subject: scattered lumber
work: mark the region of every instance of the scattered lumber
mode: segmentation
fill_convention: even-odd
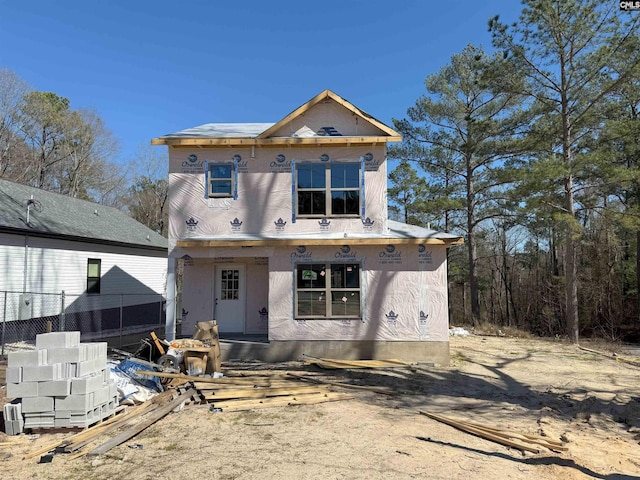
[[[182,380],[186,381],[217,384],[227,384],[238,385],[242,384],[247,385],[255,385],[266,386],[269,382],[269,378],[259,377],[235,377],[231,378],[225,377],[219,378],[195,376],[178,373],[171,373],[151,371],[141,370],[137,370],[137,374],[148,376],[155,376]]]
[[[640,367],[640,362],[633,360],[621,357],[617,355],[599,351],[588,348],[581,346],[577,347],[581,350],[592,353],[607,357],[608,358],[614,359],[618,362],[622,362],[631,365],[635,366]]]
[[[321,358],[303,354],[303,361],[306,363],[315,365],[322,368],[337,369],[379,368],[391,368],[404,367],[413,368],[410,364],[402,361],[393,359],[387,360],[351,360],[329,359]]]
[[[324,384],[334,386],[350,389],[362,390],[371,391],[377,393],[388,395],[397,395],[397,392],[387,389],[377,387],[356,385],[351,384],[342,382],[324,380],[314,377],[310,377],[299,375],[293,373],[289,373],[290,376],[304,382]]]
[[[440,415],[422,411],[418,411],[418,413],[461,430],[506,446],[533,453],[539,453],[540,450],[527,444],[539,445],[554,451],[559,452],[568,450],[561,442],[552,440],[545,437],[524,434],[491,427],[476,423],[458,420]],[[518,442],[526,442],[524,444]]]
[[[146,402],[138,406],[133,409],[125,415],[123,415],[118,420],[103,428],[97,429],[86,436],[77,438],[71,441],[64,442],[57,448],[61,448],[64,452],[69,453],[76,452],[93,441],[99,436],[110,432],[122,427],[133,419],[137,419],[138,417],[146,414],[158,408],[158,405],[150,402]]]
[[[280,387],[284,387],[291,386],[293,382],[291,380],[283,379],[269,380],[265,379],[256,381],[246,382],[241,381],[233,383],[226,383],[222,384],[205,382],[196,381],[190,382],[200,390],[219,390],[240,388]]]
[[[189,399],[196,393],[195,389],[191,388],[184,393],[180,395],[162,407],[158,408],[147,420],[140,422],[89,452],[88,455],[96,456],[102,454],[132,438],[165,416],[182,403]]]
[[[161,355],[165,355],[165,350],[156,334],[152,331],[150,335],[156,346]]]
[[[322,392],[328,392],[328,386],[318,385],[314,386],[307,386],[292,388],[265,388],[243,389],[222,390],[209,393],[204,395],[205,400],[209,401],[211,400],[215,401],[229,399],[261,398],[315,393]]]
[[[124,413],[114,416],[83,431],[60,440],[39,449],[23,457],[24,460],[38,456],[60,448],[64,448],[75,443],[83,442],[86,439],[92,439],[121,425],[125,422],[142,414],[148,409],[156,405],[158,396],[140,405],[139,405]],[[163,394],[170,395],[168,391]]]
[[[355,398],[352,394],[330,393],[318,394],[294,395],[248,400],[234,400],[216,401],[212,404],[212,408],[219,409],[224,412],[233,412],[273,407],[315,404],[336,401],[349,400]]]

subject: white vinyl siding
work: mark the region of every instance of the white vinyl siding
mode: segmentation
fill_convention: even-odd
[[[80,294],[86,291],[87,269],[87,259],[92,258],[100,258],[102,279],[101,294],[112,294],[129,293],[133,294],[164,293],[167,264],[166,253],[161,251],[148,251],[124,247],[116,247],[64,240],[29,237],[26,291],[58,294],[63,290],[69,294]],[[24,252],[24,235],[0,235],[0,263],[5,270],[0,276],[0,290],[23,291]]]

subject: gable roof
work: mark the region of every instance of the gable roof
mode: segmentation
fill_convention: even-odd
[[[293,111],[276,123],[210,123],[176,132],[156,138],[150,142],[154,145],[167,145],[177,147],[208,146],[222,145],[228,146],[275,145],[287,144],[292,145],[329,144],[370,144],[402,141],[400,134],[330,90],[325,90]],[[374,135],[368,134],[329,136],[325,134],[310,131],[311,134],[283,136],[275,134],[288,124],[299,118],[319,104],[328,101],[339,105],[358,118],[363,120],[378,133]]]
[[[278,130],[294,119],[304,114],[320,102],[330,99],[342,106],[356,115],[372,124],[394,140],[386,140],[389,141],[401,141],[400,135],[392,129],[338,95],[329,90],[325,90],[304,104],[299,107],[281,120],[260,134],[257,138],[268,138]]]
[[[168,244],[167,239],[120,211],[114,208],[0,179],[0,231],[23,234],[71,239],[90,242],[152,249],[156,250],[167,249]],[[27,212],[29,219],[27,224]]]

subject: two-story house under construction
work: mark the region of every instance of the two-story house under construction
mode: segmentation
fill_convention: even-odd
[[[216,319],[222,336],[230,332],[268,335],[270,360],[294,359],[304,354],[331,358],[396,359],[447,364],[449,359],[446,249],[462,241],[460,237],[388,220],[386,143],[401,141],[400,134],[327,89],[276,123],[208,124],[156,138],[151,143],[169,146],[169,244],[167,338],[175,337],[175,260],[184,259],[182,335],[192,335],[196,322]]]

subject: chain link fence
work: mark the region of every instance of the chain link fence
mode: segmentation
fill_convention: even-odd
[[[115,345],[122,347],[123,336],[164,328],[165,322],[165,298],[160,294],[103,294],[97,295],[57,293],[47,293],[0,291],[0,355],[4,356],[9,351],[34,348],[36,334],[52,331],[80,331],[82,341],[103,340],[116,337]]]

